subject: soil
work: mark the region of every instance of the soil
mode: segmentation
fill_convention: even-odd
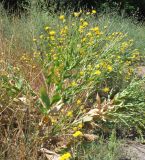
[[[143,144],[135,142],[130,141],[128,142],[124,145],[122,147],[123,154],[122,158],[118,159],[121,160],[145,160],[145,144]]]

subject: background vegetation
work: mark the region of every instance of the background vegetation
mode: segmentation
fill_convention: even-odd
[[[50,7],[52,10],[52,6],[55,11],[61,10],[72,9],[77,10],[81,8],[91,9],[93,8],[99,11],[105,10],[106,12],[106,6],[108,9],[108,6],[112,10],[113,8],[117,9],[120,14],[124,14],[124,13],[130,16],[136,16],[139,20],[143,20],[145,15],[145,0],[139,0],[141,1],[135,0],[94,0],[77,0],[79,1],[71,0],[61,0],[63,1],[57,0],[34,0],[30,2],[29,0],[14,0],[16,1],[10,0],[1,0],[0,2],[2,2],[5,9],[6,9],[12,12],[25,10],[29,7],[35,3],[36,3],[40,6],[45,8],[47,5],[47,7],[50,11]]]

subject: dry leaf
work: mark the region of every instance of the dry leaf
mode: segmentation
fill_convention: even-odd
[[[30,103],[26,97],[24,96],[19,98],[18,98],[23,104],[28,105]]]
[[[63,103],[61,99],[60,101],[56,103],[52,110],[49,111],[49,113],[53,114],[57,114],[61,109],[63,105]]]
[[[97,137],[99,136],[92,134],[84,134],[83,137],[88,141],[94,141],[99,138]]]
[[[93,120],[93,117],[88,115],[87,115],[84,117],[83,118],[81,121],[85,122],[89,122]]]
[[[41,148],[40,151],[41,153],[45,154],[46,158],[49,160],[59,160],[60,156],[60,155],[56,153],[45,148]]]
[[[97,94],[96,99],[97,103],[97,107],[100,111],[101,109],[101,99],[98,93]]]

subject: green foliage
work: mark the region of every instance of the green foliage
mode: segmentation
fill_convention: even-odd
[[[112,113],[108,113],[111,117],[111,121],[114,122],[115,122],[116,126],[120,127],[119,126],[121,125],[125,127],[122,128],[125,128],[126,127],[131,129],[133,127],[137,129],[135,130],[139,133],[137,134],[144,134],[145,126],[144,114],[145,112],[145,90],[145,80],[137,80],[135,79],[130,83],[128,87],[121,92],[116,95],[114,101],[115,99],[114,103],[116,104]]]
[[[55,21],[48,25],[50,26],[45,26],[40,37],[36,38],[35,42],[36,48],[40,48],[41,51],[44,56],[43,63],[45,70],[46,80],[48,84],[48,88],[55,85],[54,94],[59,92],[63,98],[61,99],[73,102],[77,95],[82,94],[85,92],[88,94],[88,98],[93,92],[103,92],[103,88],[107,87],[115,93],[118,89],[117,85],[119,84],[120,88],[127,84],[133,72],[132,64],[136,65],[134,64],[140,59],[138,50],[132,50],[133,41],[126,38],[126,34],[119,32],[108,33],[106,28],[101,31],[98,25],[88,23],[95,18],[93,16],[86,18],[86,20],[82,18],[82,22],[80,19],[71,16],[62,22],[57,16]],[[40,52],[36,50],[33,55],[38,59],[41,60]],[[126,82],[122,81],[126,73]],[[56,21],[59,25],[54,28]],[[88,88],[90,88],[89,91],[91,93],[88,93]],[[47,69],[49,72],[49,77],[48,74]]]
[[[80,0],[76,1],[72,0],[61,0],[63,1],[57,0],[44,0],[43,3],[46,3],[49,9],[52,8],[54,8],[55,11],[62,10],[70,9],[77,10],[81,8],[90,9],[94,8],[95,9],[98,11],[105,11],[114,9],[115,10],[119,11],[119,13],[124,12],[125,12],[125,14],[134,16],[135,15],[140,21],[145,15],[145,1],[143,0],[139,1],[135,0],[115,0]]]
[[[121,150],[121,143],[123,142],[118,142],[120,141],[116,140],[116,136],[115,133],[112,133],[108,141],[108,143],[105,143],[105,140],[102,138],[101,138],[95,142],[85,142],[80,145],[76,148],[76,158],[74,159],[85,160],[109,160],[116,160],[120,159],[123,154]]]
[[[144,112],[143,106],[144,102],[143,96],[141,104],[135,99],[139,97],[133,97],[135,102],[131,99],[132,105],[128,100],[127,96],[131,94],[131,91],[137,96],[144,92],[143,90],[135,92],[135,88],[129,89],[133,84],[132,79],[135,75],[135,67],[139,65],[142,54],[140,54],[139,50],[134,48],[134,41],[128,38],[127,34],[122,32],[111,32],[112,28],[105,25],[102,21],[96,20],[94,15],[97,11],[83,12],[73,12],[72,15],[68,16],[63,15],[57,16],[49,24],[44,26],[41,34],[33,39],[34,43],[34,58],[43,66],[44,76],[46,80],[46,84],[47,92],[45,91],[44,99],[41,92],[40,97],[47,106],[46,109],[46,113],[51,113],[48,115],[58,119],[52,115],[55,113],[59,118],[59,123],[61,120],[61,128],[57,123],[53,125],[55,133],[59,131],[64,132],[69,132],[80,123],[84,123],[94,121],[103,131],[105,127],[109,129],[115,128],[117,125],[129,128],[135,124],[137,129],[144,126],[143,117],[138,116]],[[124,96],[120,103],[115,102],[119,94],[123,94],[127,90],[128,94]],[[61,107],[56,103],[61,101]],[[49,96],[49,104],[46,102]],[[136,110],[140,106],[139,112]],[[67,117],[61,116],[63,115],[69,115]],[[133,114],[134,120],[131,119]],[[96,23],[92,23],[95,19]],[[50,103],[56,102],[54,105]],[[141,118],[142,120],[138,123]]]
[[[21,12],[27,9],[32,7],[34,4],[44,9],[46,9],[46,5],[50,12],[52,10],[56,12],[62,10],[60,11],[65,10],[66,12],[66,9],[72,10],[77,10],[81,8],[90,9],[94,8],[98,10],[105,10],[115,8],[120,12],[125,11],[128,15],[132,15],[136,14],[136,17],[137,15],[139,19],[142,19],[145,14],[144,10],[145,10],[144,5],[145,7],[145,1],[143,0],[138,1],[136,0],[113,0],[77,0],[79,1],[71,0],[61,0],[63,1],[57,0],[32,0],[34,1],[26,0],[18,0],[14,1],[10,0],[4,1],[6,0],[1,0],[0,2],[3,2],[4,8],[10,11],[16,12],[17,11],[21,11]]]

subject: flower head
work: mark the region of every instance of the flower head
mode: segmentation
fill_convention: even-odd
[[[36,42],[38,40],[35,38],[33,38],[33,42]]]
[[[77,101],[77,105],[80,105],[81,104],[81,100],[79,98]]]
[[[101,73],[101,71],[100,70],[96,70],[95,73],[95,75],[100,75]]]
[[[58,159],[61,160],[69,160],[71,158],[71,154],[68,152],[64,154]]]
[[[75,137],[79,137],[83,136],[83,133],[81,131],[77,131],[73,134],[73,137],[77,138]]]
[[[107,68],[110,73],[113,69],[112,66],[108,65]]]
[[[77,85],[77,84],[74,80],[71,84],[72,87],[76,87]]]
[[[54,31],[50,31],[49,34],[51,36],[53,36],[57,33]]]
[[[61,15],[60,14],[59,19],[63,21],[64,19],[65,21],[65,16],[63,15]]]
[[[97,13],[96,10],[92,10],[92,14],[96,14]]]
[[[100,35],[101,33],[98,26],[97,27],[91,28],[91,31],[95,32],[97,35]]]
[[[86,15],[90,15],[90,14],[89,10],[87,13],[86,11]]]
[[[107,87],[105,87],[104,89],[103,87],[103,92],[107,93],[108,92],[111,90]]]
[[[40,39],[43,39],[44,37],[44,35],[40,35]]]
[[[79,17],[80,16],[80,12],[74,12],[74,16],[77,17]]]
[[[71,111],[70,110],[67,114],[68,117],[72,117],[73,116],[73,112]]]
[[[50,27],[46,26],[44,29],[47,31]]]
[[[88,26],[88,22],[84,21],[82,25],[84,28]]]

